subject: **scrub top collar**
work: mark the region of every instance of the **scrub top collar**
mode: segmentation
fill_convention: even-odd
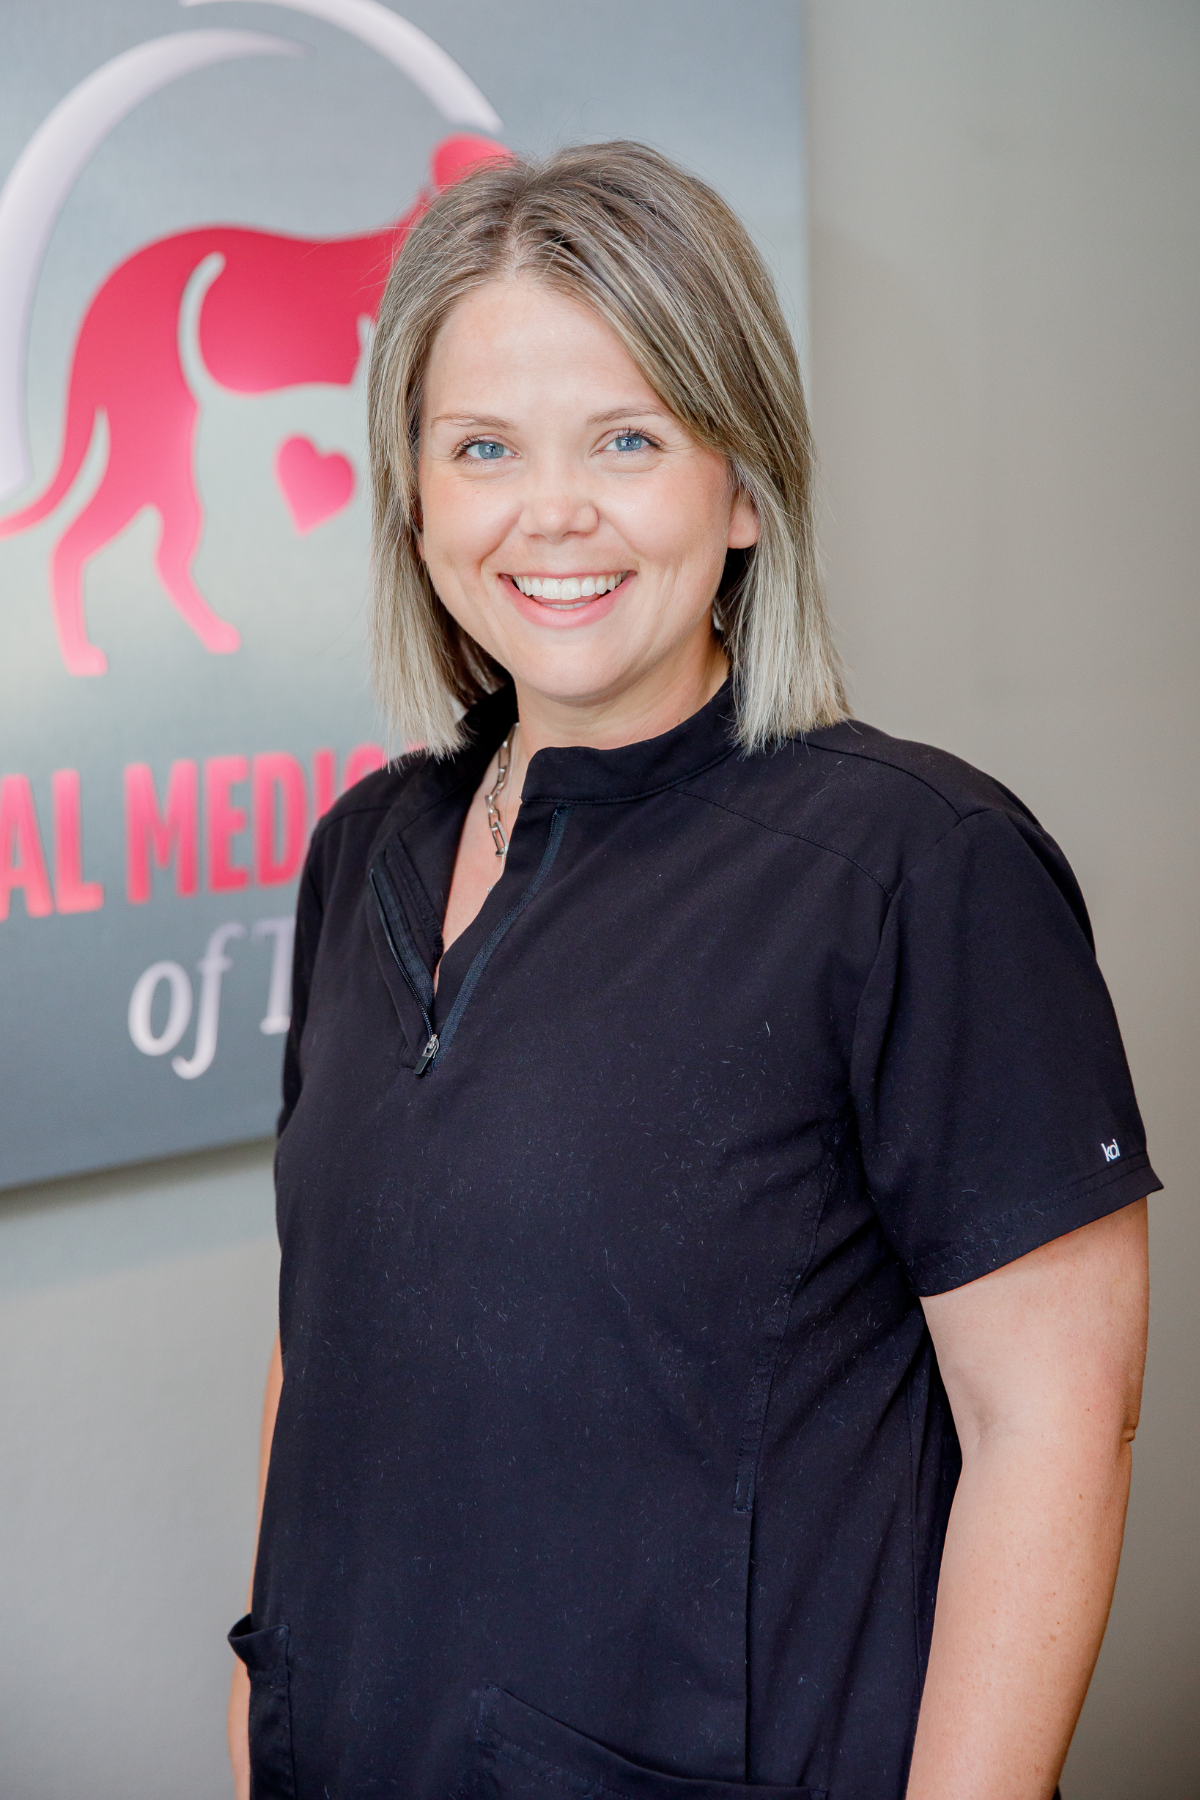
[[[652,796],[697,775],[736,753],[731,679],[727,678],[714,697],[694,714],[663,735],[607,750],[579,746],[549,748],[536,753],[528,765],[521,802],[559,805],[622,803]],[[466,748],[444,761],[429,759],[409,787],[391,823],[402,829],[426,810],[466,788],[468,797],[476,791],[496,750],[516,719],[515,691],[510,682],[473,705],[463,720],[470,739]]]
[[[593,804],[629,802],[659,793],[697,775],[736,753],[731,678],[727,678],[714,697],[695,713],[665,734],[605,751],[586,747],[550,748],[537,752],[530,762],[522,793],[522,803]]]

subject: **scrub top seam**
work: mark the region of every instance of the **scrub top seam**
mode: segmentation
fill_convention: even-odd
[[[894,893],[880,879],[848,853],[803,833],[770,823],[710,797],[681,789],[686,797],[727,813],[763,830],[810,846],[844,860],[861,873],[878,888],[890,902]]]
[[[925,788],[945,805],[960,822],[973,812],[991,810],[987,808],[973,808],[967,813],[962,812],[942,790],[926,777],[918,773],[867,749],[854,746],[835,746],[816,743],[806,740],[805,746],[831,756],[849,755],[884,768]],[[848,720],[843,722],[848,728],[853,729],[853,722]]]
[[[735,1483],[734,1512],[753,1515],[772,1391],[791,1313],[798,1293],[810,1271],[821,1228],[838,1171],[838,1155],[851,1123],[850,1116],[844,1116],[833,1132],[829,1146],[829,1164],[820,1192],[820,1200],[809,1226],[806,1250],[798,1243],[778,1285],[766,1323],[747,1398]]]

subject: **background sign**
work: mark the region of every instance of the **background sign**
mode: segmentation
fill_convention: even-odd
[[[0,113],[0,1186],[254,1136],[270,1130],[276,1108],[296,878],[312,824],[338,793],[383,760],[386,746],[366,690],[367,480],[364,391],[371,322],[396,244],[426,198],[496,143],[536,153],[576,140],[631,136],[656,144],[714,182],[756,232],[796,323],[804,294],[799,19],[795,0],[607,0],[603,8],[555,0],[444,0],[396,11],[370,0],[47,0],[3,9]]]

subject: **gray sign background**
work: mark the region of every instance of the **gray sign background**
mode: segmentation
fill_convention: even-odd
[[[365,685],[366,528],[363,360],[350,387],[313,385],[248,397],[215,385],[198,359],[194,299],[183,310],[180,340],[185,370],[200,407],[196,467],[206,526],[194,573],[205,598],[242,632],[236,655],[210,655],[167,601],[154,567],[158,520],[144,512],[87,567],[89,635],[108,655],[108,673],[85,679],[66,672],[52,626],[48,564],[54,546],[103,473],[103,428],[70,495],[47,521],[0,543],[0,773],[29,776],[48,862],[52,859],[51,773],[68,767],[82,772],[83,876],[104,883],[105,904],[92,912],[29,918],[19,890],[0,929],[0,1186],[256,1136],[270,1130],[276,1106],[281,1037],[263,1034],[273,945],[252,926],[291,913],[296,884],[211,893],[182,898],[159,870],[149,904],[126,901],[123,767],[151,763],[161,798],[172,761],[286,750],[310,768],[313,750],[384,740]],[[0,507],[8,515],[41,491],[58,461],[71,350],[92,295],[116,265],[150,240],[213,222],[323,238],[376,229],[413,204],[434,145],[455,130],[401,73],[352,36],[297,11],[238,1],[183,11],[169,0],[44,0],[36,9],[10,0],[0,10],[0,183],[51,108],[101,64],[147,39],[198,27],[265,31],[307,47],[303,58],[231,61],[188,75],[144,102],[99,146],[62,211],[45,259],[32,318],[27,391],[34,480]],[[654,143],[710,179],[748,222],[774,269],[798,336],[805,298],[800,23],[796,0],[608,0],[602,8],[552,0],[410,0],[403,15],[441,44],[483,91],[504,122],[496,135],[519,151],[543,152],[565,142],[632,136]],[[147,1057],[134,1046],[126,1023],[131,992],[141,972],[162,959],[195,971],[213,929],[236,921],[247,933],[229,942],[215,1057],[202,1077],[180,1080],[169,1055]],[[296,533],[271,469],[278,444],[296,433],[350,458],[359,478],[353,503],[304,536]],[[235,841],[235,860],[249,863],[249,833]],[[196,1011],[177,1053],[193,1053]],[[153,1018],[160,1031],[167,1010],[164,985]]]

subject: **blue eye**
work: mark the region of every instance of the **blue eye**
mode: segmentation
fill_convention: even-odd
[[[632,431],[627,431],[620,434],[612,440],[613,448],[622,453],[627,453],[649,447],[650,440],[643,433]]]
[[[477,440],[464,446],[464,454],[474,460],[485,460],[492,461],[501,459],[506,454],[504,446],[495,440]]]

